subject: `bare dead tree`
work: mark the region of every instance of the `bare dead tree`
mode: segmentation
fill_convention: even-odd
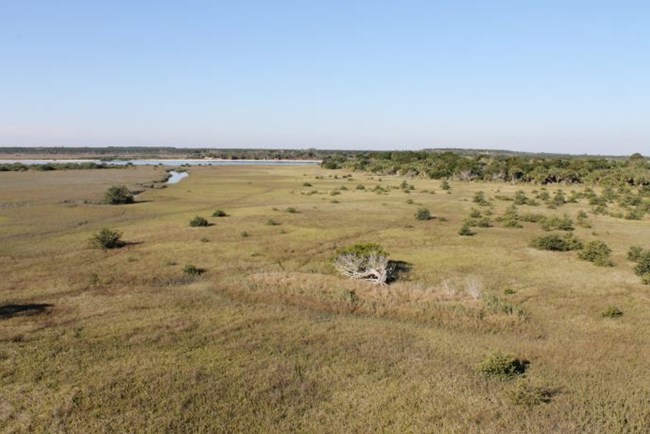
[[[334,267],[343,275],[350,278],[364,280],[380,285],[385,285],[391,271],[390,263],[387,256],[372,252],[368,256],[352,253],[344,253],[337,256],[333,261]]]

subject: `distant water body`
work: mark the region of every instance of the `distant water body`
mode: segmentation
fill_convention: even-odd
[[[167,181],[166,183],[169,184],[176,184],[188,176],[190,175],[186,172],[168,171],[170,172],[168,172],[170,176]]]
[[[322,162],[319,160],[215,160],[193,159],[178,159],[174,160],[170,159],[138,160],[125,160],[105,161],[90,159],[40,159],[6,160],[0,159],[0,164],[11,164],[18,163],[26,165],[60,164],[75,163],[92,163],[112,165],[124,165],[131,164],[137,166],[154,166],[158,165],[167,166],[181,166],[185,165],[194,166],[233,166],[237,165],[254,166],[292,166],[317,165]]]

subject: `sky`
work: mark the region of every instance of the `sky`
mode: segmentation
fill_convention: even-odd
[[[361,149],[414,149],[449,147],[619,155],[650,154],[650,2],[644,0],[378,1],[243,0],[219,1],[197,0],[174,1],[0,0],[0,146],[142,146]]]

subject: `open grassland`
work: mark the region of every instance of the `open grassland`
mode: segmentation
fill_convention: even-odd
[[[518,189],[532,199],[542,193],[541,186],[452,182],[450,191],[442,190],[440,181],[416,178],[386,177],[313,167],[191,167],[190,176],[175,186],[144,190],[132,205],[98,205],[106,188],[119,183],[138,189],[165,176],[162,168],[130,168],[125,170],[0,173],[0,427],[5,432],[291,432],[650,432],[650,286],[644,285],[625,256],[630,245],[650,248],[649,219],[630,220],[594,213],[586,198],[551,209],[543,203],[517,206],[518,214],[568,215],[575,222],[580,210],[588,213],[588,222],[572,231],[581,241],[603,240],[612,250],[613,267],[598,267],[570,252],[540,251],[528,246],[533,237],[549,234],[537,222],[519,221],[520,228],[500,223]],[[410,269],[387,287],[339,278],[330,262],[337,249],[358,242],[376,242]],[[525,373],[509,379],[485,378],[476,366],[497,350],[528,361]],[[127,246],[107,251],[91,248],[88,238],[105,226],[121,231]],[[475,236],[460,236],[459,230],[474,208],[490,220],[491,227],[472,227]],[[583,192],[585,186],[547,186],[551,198],[557,190]],[[196,216],[206,217],[210,227],[190,227],[189,221]],[[424,206],[434,218],[419,222],[414,214]],[[613,319],[601,313],[614,305],[624,314]],[[203,273],[194,276],[183,271],[190,264]],[[217,208],[226,211],[227,217],[211,217]],[[473,201],[483,191],[487,205]]]

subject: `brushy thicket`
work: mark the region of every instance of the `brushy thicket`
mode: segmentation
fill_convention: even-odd
[[[104,193],[104,203],[114,205],[125,204],[129,204],[134,202],[134,196],[132,192],[125,186],[120,185],[116,185],[111,187]]]

